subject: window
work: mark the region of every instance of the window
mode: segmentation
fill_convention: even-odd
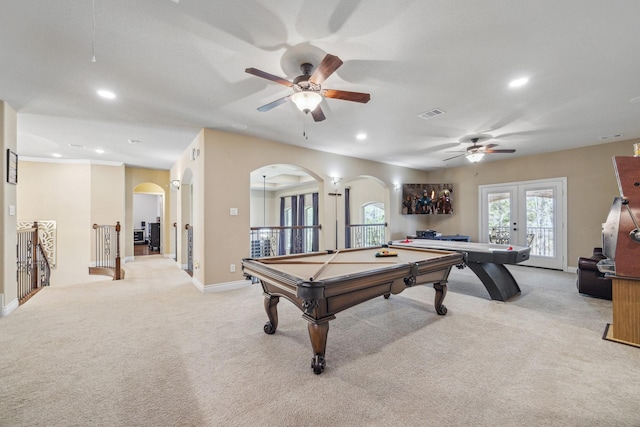
[[[355,241],[357,242],[362,241],[357,246],[376,246],[385,243],[385,220],[384,205],[379,202],[371,202],[363,205],[362,208],[363,227],[361,236],[356,235]]]
[[[379,202],[369,202],[371,203],[364,204],[362,208],[363,222],[365,224],[383,224],[385,221],[384,205]]]
[[[305,252],[313,252],[313,229],[305,229],[305,236],[304,240],[305,248]],[[302,225],[308,226],[313,225],[313,216],[314,214],[313,207],[306,205],[304,215],[304,224]]]
[[[291,233],[292,233],[291,229],[286,229],[285,231],[284,229],[285,237],[285,253],[290,255],[291,251]],[[289,207],[285,209],[285,221],[284,226],[288,227],[292,226],[292,211],[291,207]]]

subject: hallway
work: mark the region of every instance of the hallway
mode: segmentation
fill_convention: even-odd
[[[155,250],[151,249],[148,244],[137,244],[139,245],[134,245],[134,256],[156,255],[160,255],[160,251],[159,249]]]

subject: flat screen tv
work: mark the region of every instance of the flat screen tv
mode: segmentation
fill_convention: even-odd
[[[453,184],[403,184],[402,189],[402,214],[411,215],[428,215],[453,214],[454,210],[453,199]]]

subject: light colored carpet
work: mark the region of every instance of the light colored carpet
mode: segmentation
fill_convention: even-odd
[[[578,295],[575,286],[575,274],[522,267],[509,267],[524,291],[507,303],[491,301],[479,280],[468,270],[453,270],[445,303],[449,310],[446,316],[435,315],[432,287],[414,287],[388,299],[378,298],[342,312],[330,325],[325,373],[317,376],[310,369],[311,351],[306,322],[292,304],[282,298],[279,307],[279,328],[274,336],[261,331],[266,319],[260,285],[221,293],[201,294],[172,260],[151,255],[125,265],[127,279],[47,288],[6,318],[0,319],[0,426],[482,426],[640,426],[640,349],[600,339],[607,323],[611,321],[611,302]]]

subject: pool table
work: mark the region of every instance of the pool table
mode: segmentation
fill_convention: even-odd
[[[465,263],[478,277],[482,282],[493,300],[505,301],[521,291],[515,279],[504,264],[516,264],[528,260],[530,255],[530,247],[485,243],[445,241],[437,241],[425,239],[406,239],[389,243],[407,247],[436,249],[461,252],[465,257]]]
[[[368,300],[381,296],[388,297],[414,285],[432,283],[435,290],[435,312],[442,316],[448,311],[442,303],[445,296],[447,279],[452,266],[463,263],[463,255],[456,252],[388,245],[377,247],[335,250],[301,254],[259,258],[247,258],[242,260],[243,273],[246,278],[261,282],[265,297],[264,305],[268,319],[263,331],[268,334],[275,333],[278,323],[277,305],[281,296],[288,299],[303,312],[303,318],[308,321],[308,330],[313,351],[311,366],[315,374],[321,374],[325,367],[325,352],[330,320],[334,319],[337,313]],[[380,253],[388,250],[388,254]]]

